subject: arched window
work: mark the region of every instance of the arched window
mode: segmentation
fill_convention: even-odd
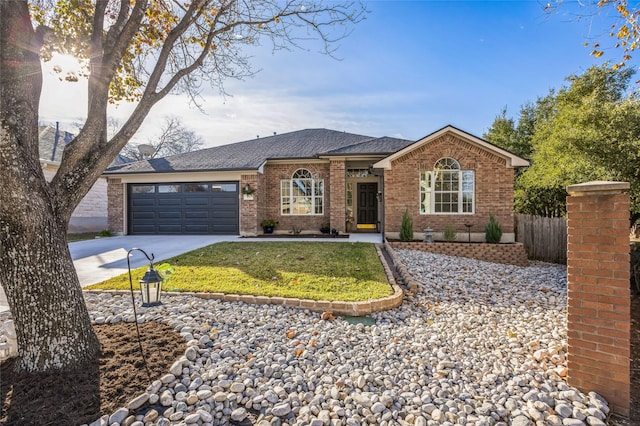
[[[324,181],[321,179],[314,179],[312,174],[306,169],[298,169],[292,175],[291,179],[285,179],[281,180],[281,211],[282,215],[322,215],[324,202]]]
[[[474,170],[462,170],[458,161],[452,158],[446,157],[437,160],[432,171],[420,171],[420,214],[470,214],[474,213]]]

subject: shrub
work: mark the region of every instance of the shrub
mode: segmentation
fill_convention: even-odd
[[[112,232],[108,229],[104,229],[99,232],[98,232],[97,236],[102,237],[110,237],[112,236]]]
[[[490,214],[490,218],[489,222],[486,227],[486,242],[490,243],[495,244],[499,243],[501,239],[502,233],[501,227],[499,223],[495,218],[493,214]]]
[[[452,242],[456,241],[457,233],[457,232],[454,225],[450,224],[449,224],[445,226],[443,234],[443,237],[446,242]]]
[[[405,209],[402,219],[400,234],[400,241],[413,241],[413,225],[412,218],[409,216],[408,209]]]

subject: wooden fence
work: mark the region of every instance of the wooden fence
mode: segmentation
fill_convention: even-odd
[[[538,216],[519,214],[515,214],[516,230],[516,241],[522,243],[525,247],[529,259],[537,260],[562,264],[566,264],[567,258],[567,227],[565,218],[551,218]]]

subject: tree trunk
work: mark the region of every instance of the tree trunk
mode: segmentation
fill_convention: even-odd
[[[66,227],[58,225],[53,219],[47,219],[48,213],[32,211],[30,216],[14,223],[23,231],[10,230],[2,235],[2,249],[0,253],[0,264],[10,266],[0,268],[0,281],[4,287],[16,326],[18,344],[19,368],[32,372],[59,370],[72,370],[81,367],[96,357],[101,346],[93,330],[66,240]]]
[[[40,43],[39,36],[32,28],[26,1],[2,2],[0,6],[0,129],[0,261],[0,284],[4,288],[15,323],[18,343],[19,368],[32,372],[76,369],[95,357],[99,350],[99,342],[93,330],[66,240],[66,231],[70,213],[65,210],[56,210],[57,203],[40,167],[38,151],[38,109],[42,80],[39,53]]]

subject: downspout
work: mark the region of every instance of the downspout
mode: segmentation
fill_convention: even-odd
[[[55,161],[55,156],[57,148],[59,141],[60,134],[59,131],[59,122],[56,122],[56,128],[55,132],[54,141],[51,158],[50,160],[53,161]]]

